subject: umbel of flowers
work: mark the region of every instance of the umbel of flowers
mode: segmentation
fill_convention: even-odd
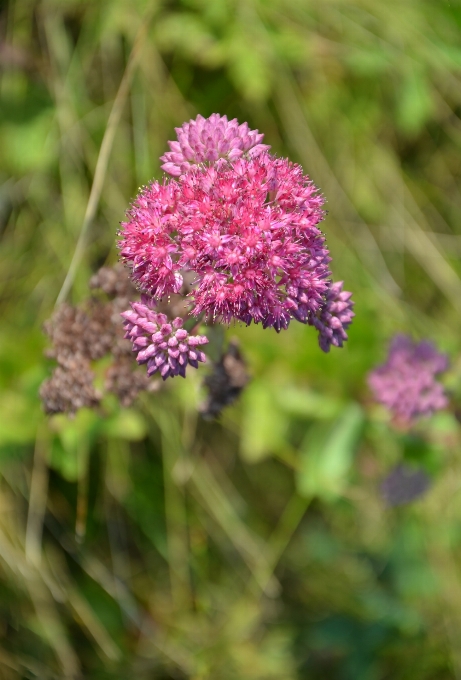
[[[248,324],[261,323],[264,328],[287,329],[292,319],[313,326],[318,330],[320,347],[327,352],[331,345],[341,347],[347,338],[347,329],[353,317],[351,294],[342,290],[342,282],[333,283],[329,264],[331,260],[324,236],[318,226],[324,216],[322,195],[299,165],[269,153],[269,147],[261,143],[263,135],[224,116],[214,114],[207,119],[200,116],[176,129],[178,140],[169,143],[170,151],[161,156],[163,170],[171,176],[142,188],[128,212],[120,233],[121,257],[131,270],[132,280],[145,295],[143,302],[124,314],[127,337],[131,339],[139,361],[147,361],[149,373],[156,365],[163,378],[184,374],[187,363],[197,365],[184,350],[179,359],[158,344],[163,332],[167,344],[178,336],[181,319],[172,320],[167,334],[162,318],[154,319],[156,302],[183,289],[184,276],[193,273],[193,285],[188,295],[191,317],[206,322],[230,323],[233,319]],[[135,318],[136,314],[157,327],[151,332]],[[188,347],[194,346],[193,336],[188,335]]]

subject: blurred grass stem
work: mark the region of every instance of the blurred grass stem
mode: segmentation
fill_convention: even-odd
[[[56,301],[57,306],[66,299],[72,286],[77,270],[85,251],[88,232],[95,216],[104,183],[115,135],[129,91],[135,68],[147,33],[150,15],[154,9],[151,5],[151,9],[143,20],[134,41],[132,49],[111,110],[98,156],[92,184],[83,222],[74,252],[64,281]]]
[[[262,591],[268,590],[274,593],[278,592],[280,588],[278,581],[271,573],[271,567],[267,563],[260,539],[249,530],[245,523],[241,520],[226,494],[221,488],[210,468],[204,460],[195,462],[191,479],[199,495],[200,500],[215,519],[230,539],[232,543],[247,565],[254,578],[251,581],[253,591],[255,586]]]
[[[182,455],[181,436],[176,419],[170,414],[163,410],[157,409],[155,415],[157,423],[161,430],[164,479],[165,509],[167,532],[168,559],[170,574],[171,594],[174,607],[178,611],[190,610],[192,603],[192,596],[189,569],[189,545],[185,491],[182,480],[178,480],[174,473],[174,469]]]
[[[25,541],[25,555],[27,560],[35,564],[39,564],[41,555],[41,546],[44,520],[47,502],[48,482],[48,468],[47,453],[50,441],[47,423],[43,423],[38,429],[36,439],[30,489],[29,505]]]
[[[79,543],[84,540],[86,532],[86,525],[88,510],[89,473],[88,475],[89,457],[88,443],[83,440],[78,453],[78,459],[79,471],[77,489],[77,503],[76,510],[75,533],[76,539]]]
[[[309,497],[304,497],[295,492],[291,497],[287,504],[277,525],[268,540],[263,553],[265,557],[253,570],[253,577],[259,584],[263,591],[270,595],[272,589],[271,585],[274,571],[306,512],[312,499]]]

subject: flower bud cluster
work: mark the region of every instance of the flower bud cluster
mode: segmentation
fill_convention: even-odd
[[[65,303],[56,309],[51,318],[45,322],[44,329],[51,343],[45,354],[56,361],[57,365],[50,378],[44,381],[40,389],[40,395],[45,412],[75,414],[81,407],[96,408],[104,393],[95,388],[92,362],[109,355],[113,358],[107,370],[103,391],[115,393],[123,407],[129,407],[141,391],[154,389],[155,385],[136,366],[132,360],[130,344],[123,338],[123,325],[119,314],[129,304],[129,297],[136,293],[124,267],[117,264],[115,267],[103,267],[91,278],[90,287],[98,291],[98,295],[77,306]]]
[[[234,339],[229,344],[225,351],[221,355],[219,361],[215,362],[212,370],[204,380],[204,385],[208,392],[207,397],[200,407],[200,411],[206,419],[212,419],[217,417],[225,407],[233,403],[238,397],[249,381],[250,377],[246,368],[246,363],[240,351],[239,346]]]
[[[344,282],[340,281],[331,284],[325,296],[325,303],[322,307],[318,315],[312,316],[312,324],[316,327],[319,332],[319,345],[323,351],[328,352],[331,345],[338,347],[342,347],[347,338],[346,331],[351,323],[355,315],[352,310],[354,303],[351,299],[352,293],[342,290]]]
[[[392,469],[383,481],[380,488],[382,497],[388,507],[393,507],[402,505],[409,503],[423,495],[430,488],[431,480],[424,470],[415,468],[406,464],[400,463]]]
[[[165,162],[161,167],[167,173],[173,176],[179,176],[187,172],[191,166],[205,162],[214,162],[220,159],[227,159],[232,162],[243,156],[254,157],[270,147],[260,143],[265,136],[257,131],[250,130],[247,122],[239,125],[237,119],[228,121],[227,117],[216,114],[212,114],[207,120],[200,115],[196,119],[183,124],[181,128],[175,128],[178,140],[168,142],[171,150],[159,159]]]
[[[131,340],[133,350],[137,355],[136,359],[139,364],[147,364],[147,373],[149,377],[158,371],[163,380],[179,375],[185,377],[187,364],[197,368],[199,362],[206,362],[206,357],[199,347],[209,342],[205,336],[191,335],[182,326],[184,320],[177,316],[170,324],[166,315],[155,311],[151,302],[147,296],[143,296],[141,302],[130,303],[132,309],[121,313],[125,320],[126,338]]]

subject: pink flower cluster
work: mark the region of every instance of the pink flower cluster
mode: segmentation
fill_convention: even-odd
[[[192,272],[195,278],[189,297],[192,316],[229,323],[233,320],[258,323],[276,330],[286,329],[292,319],[315,326],[319,332],[319,344],[327,352],[331,345],[342,346],[353,316],[351,294],[342,290],[342,283],[332,284],[329,266],[330,258],[324,236],[318,226],[323,218],[323,196],[298,164],[269,154],[267,145],[261,144],[264,135],[215,113],[208,120],[200,116],[176,129],[179,140],[169,143],[171,150],[162,156],[164,170],[172,176],[161,182],[154,181],[140,191],[129,211],[120,233],[121,256],[131,269],[132,278],[139,288],[156,300],[179,292],[183,285],[183,273]]]
[[[171,180],[164,184],[155,182],[142,190],[128,215],[130,220],[122,225],[121,255],[131,267],[133,279],[144,290],[157,299],[180,290],[182,283],[182,270],[193,270],[196,275],[196,286],[190,296],[194,304],[192,313],[228,323],[234,318],[249,324],[253,321],[276,329],[287,328],[292,317],[305,323],[322,308],[329,285],[329,256],[324,237],[317,225],[323,217],[323,199],[311,181],[303,175],[300,166],[264,154],[255,159],[239,159],[231,164],[207,167],[196,165],[177,180]]]
[[[217,161],[223,159],[233,161],[243,156],[254,157],[270,147],[260,143],[265,136],[257,131],[250,130],[247,122],[239,125],[237,119],[228,121],[227,117],[216,114],[212,114],[207,120],[200,115],[196,119],[183,124],[181,128],[175,128],[178,140],[168,142],[171,150],[159,158],[165,163],[161,166],[164,171],[173,176],[179,176],[189,170],[191,166],[200,163]]]
[[[191,335],[182,326],[184,321],[178,317],[169,323],[166,315],[156,312],[153,308],[152,302],[147,296],[143,296],[142,301],[131,303],[132,309],[124,312],[120,315],[125,319],[126,338],[130,339],[133,344],[133,351],[137,353],[137,363],[142,364],[147,364],[147,372],[150,377],[158,371],[163,379],[179,375],[185,377],[187,364],[197,368],[199,362],[203,362],[207,359],[203,353],[198,347],[209,342],[205,336]]]
[[[448,366],[448,360],[447,356],[438,352],[431,342],[423,341],[418,344],[414,343],[411,338],[404,335],[396,335],[391,343],[386,363],[376,368],[369,374],[368,381],[376,399],[390,410],[394,417],[403,424],[410,424],[418,417],[430,415],[436,411],[447,407],[448,401],[441,384],[436,381],[436,376],[446,370]]]

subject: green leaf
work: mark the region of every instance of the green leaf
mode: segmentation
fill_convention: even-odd
[[[388,54],[383,49],[381,45],[378,49],[358,49],[351,52],[345,56],[345,63],[348,65],[352,72],[358,75],[375,77],[381,75],[391,68],[391,60]]]
[[[65,415],[56,415],[51,421],[52,427],[57,434],[53,441],[51,452],[51,466],[58,471],[69,481],[75,481],[85,474],[89,449],[100,429],[101,420],[97,414],[88,409],[80,409],[72,420]]]
[[[317,419],[330,419],[338,415],[341,411],[344,405],[339,399],[321,394],[309,389],[286,385],[288,386],[279,389],[276,396],[277,401],[281,409],[287,413],[294,416],[302,416]]]
[[[30,399],[25,395],[18,392],[8,391],[0,395],[0,445],[7,444],[25,444],[34,441],[38,422],[42,419],[42,414],[37,400]]]
[[[249,37],[242,36],[236,37],[234,35],[229,43],[228,58],[229,56],[229,73],[237,88],[245,98],[251,101],[258,102],[265,101],[269,95],[271,88],[271,74],[269,60],[267,56],[258,51],[257,46]]]
[[[7,123],[3,125],[1,138],[2,150],[8,166],[13,173],[23,174],[28,172],[46,169],[55,161],[56,157],[55,141],[52,134],[53,120],[53,111],[47,111],[25,124]]]
[[[433,102],[428,80],[425,74],[412,71],[407,76],[403,83],[400,95],[397,102],[397,122],[403,132],[413,135],[419,133],[431,115],[433,110]]]
[[[304,496],[316,496],[328,501],[334,500],[341,495],[347,483],[347,476],[351,467],[355,450],[360,436],[364,419],[361,407],[355,403],[350,403],[333,424],[315,426],[308,432],[301,451],[301,464],[297,479],[298,490]]]
[[[204,65],[211,67],[219,66],[223,62],[224,54],[219,44],[199,17],[191,13],[184,12],[179,14],[171,14],[157,23],[155,33],[157,42],[162,50],[169,52],[175,49],[187,58]]]
[[[118,412],[103,422],[101,428],[103,433],[112,438],[119,438],[131,441],[140,441],[147,435],[147,427],[144,417],[137,411],[133,409],[123,409]]]
[[[248,462],[256,462],[283,448],[286,444],[287,417],[280,409],[270,385],[262,381],[254,381],[246,389],[242,396],[243,416],[241,428],[241,455]]]
[[[83,476],[86,470],[88,455],[88,449],[83,445],[77,446],[70,448],[65,448],[62,442],[59,438],[55,438],[51,444],[50,457],[50,466],[62,475],[67,481],[74,482]]]

